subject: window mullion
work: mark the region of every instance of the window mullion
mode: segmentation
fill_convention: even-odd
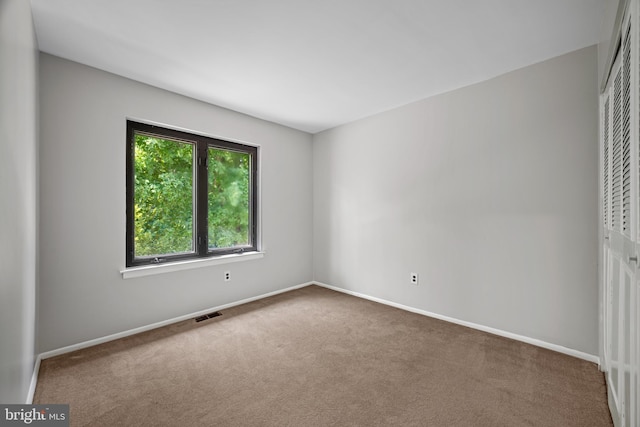
[[[208,251],[208,245],[207,238],[208,234],[207,223],[208,199],[207,182],[207,145],[206,141],[197,141],[197,162],[196,166],[197,172],[196,191],[196,234],[197,254],[200,256],[206,256]]]

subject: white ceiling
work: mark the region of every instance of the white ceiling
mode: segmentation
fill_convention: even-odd
[[[602,0],[74,0],[31,0],[39,47],[42,51],[267,120],[313,133],[437,94],[474,83],[593,44],[598,42],[606,1]]]

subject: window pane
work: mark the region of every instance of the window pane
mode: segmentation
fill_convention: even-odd
[[[208,245],[210,249],[250,245],[249,221],[250,181],[250,154],[209,147],[208,155]]]
[[[135,138],[134,241],[135,257],[194,252],[193,242],[193,170],[194,148],[193,144],[158,138],[136,133]]]

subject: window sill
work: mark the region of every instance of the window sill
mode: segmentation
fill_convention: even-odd
[[[131,267],[120,271],[123,279],[133,278],[191,269],[223,264],[259,259],[264,257],[265,252],[246,252],[248,253],[223,255],[216,257],[174,262],[165,264]]]

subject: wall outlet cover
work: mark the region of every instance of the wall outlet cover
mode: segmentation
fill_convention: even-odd
[[[414,285],[418,285],[418,274],[416,273],[410,273],[410,283]]]

